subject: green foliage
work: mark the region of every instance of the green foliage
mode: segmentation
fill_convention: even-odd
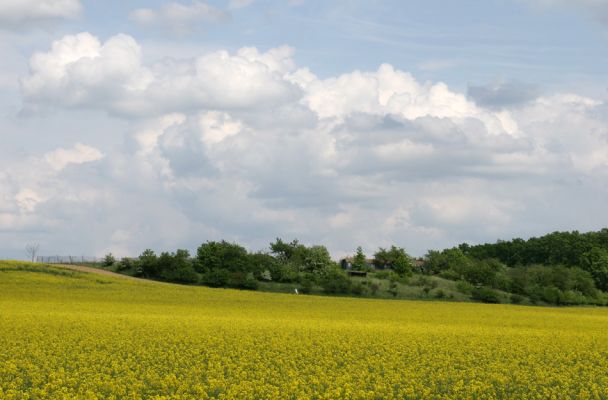
[[[226,287],[230,281],[230,274],[227,270],[223,269],[211,269],[204,274],[203,278],[203,282],[208,285],[212,287]]]
[[[375,296],[380,288],[380,285],[377,283],[373,282],[369,284],[369,289],[371,293],[371,294]]]
[[[519,238],[508,241],[500,240],[495,243],[472,246],[464,243],[458,247],[467,255],[478,260],[493,258],[498,259],[506,265],[511,267],[536,264],[581,266],[580,262],[584,254],[595,248],[608,250],[608,227],[597,232],[580,233],[576,231],[570,232],[555,232],[539,237],[535,237],[525,240]]]
[[[582,255],[580,261],[581,268],[589,272],[592,276],[597,287],[601,290],[608,291],[608,249],[595,247]]]
[[[158,259],[155,253],[150,249],[146,249],[139,257],[138,261],[139,273],[143,276],[147,278],[153,278],[158,276],[160,269],[159,271]]]
[[[216,269],[220,269],[232,272],[250,272],[249,266],[250,266],[247,252],[245,248],[235,243],[230,243],[223,240],[221,242],[209,241],[198,247],[195,266],[198,271],[202,273]]]
[[[351,289],[351,293],[357,296],[361,296],[367,293],[367,289],[361,282],[357,282],[357,283],[352,284]]]
[[[271,281],[273,278],[271,272],[272,269],[275,269],[279,262],[271,255],[266,253],[261,252],[257,252],[253,253],[247,255],[248,261],[248,270],[253,273],[254,277],[257,279],[265,281]]]
[[[310,274],[304,274],[300,279],[299,286],[300,292],[304,294],[308,294],[311,293],[315,284],[315,280],[313,276]]]
[[[426,254],[425,261],[425,268],[429,273],[436,274],[440,273],[449,269],[456,271],[466,268],[471,261],[463,252],[460,248],[453,248],[451,249],[447,249],[440,252],[438,251],[431,250]]]
[[[476,287],[470,283],[466,281],[461,281],[456,282],[456,289],[460,292],[464,294],[470,295]]]
[[[271,251],[275,256],[280,265],[280,268],[295,269],[296,275],[301,272],[308,273],[321,273],[328,268],[334,267],[335,263],[331,259],[329,252],[326,247],[318,245],[307,247],[295,239],[291,242],[287,243],[278,238],[275,242],[270,244]]]
[[[326,270],[321,276],[320,280],[320,284],[323,289],[326,293],[333,294],[346,294],[350,292],[351,288],[351,280],[341,269],[333,267]]]
[[[486,303],[500,303],[500,298],[497,292],[487,287],[477,287],[472,290],[472,299],[479,301]]]
[[[185,283],[197,283],[199,280],[199,276],[194,269],[188,251],[179,249],[174,253],[170,254],[166,252],[162,253],[158,259],[158,266],[160,270],[159,277],[164,280],[172,282]]]
[[[333,264],[329,252],[325,246],[316,245],[306,249],[303,268],[301,268],[301,271],[308,272],[319,272],[324,270]]]
[[[374,260],[373,262],[376,267],[383,269],[390,268],[400,275],[411,275],[413,267],[411,257],[407,254],[403,248],[399,248],[393,245],[390,249],[379,248],[379,249],[374,255]]]
[[[228,286],[239,289],[250,290],[257,290],[259,285],[258,281],[254,278],[252,273],[235,272],[230,275]]]
[[[117,271],[122,272],[127,271],[131,271],[135,269],[137,263],[133,260],[129,258],[125,257],[123,257],[120,262],[119,262],[117,267]]]
[[[525,298],[522,296],[518,294],[512,294],[511,293],[510,298],[511,303],[516,304],[520,304],[524,302]]]
[[[113,253],[110,253],[106,254],[103,260],[102,265],[107,268],[112,267],[116,262],[116,258],[111,254]]]
[[[361,271],[366,269],[367,267],[366,258],[365,254],[364,254],[361,246],[357,246],[356,253],[353,259],[352,267],[354,270],[358,270]]]

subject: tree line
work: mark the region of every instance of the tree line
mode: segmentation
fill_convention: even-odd
[[[292,283],[302,294],[320,290],[329,294],[375,295],[383,281],[390,282],[385,285],[388,292],[397,296],[397,286],[431,281],[435,286],[441,279],[452,281],[457,291],[475,300],[486,302],[503,302],[506,295],[511,303],[568,305],[573,304],[606,304],[608,298],[608,254],[608,228],[597,232],[555,232],[538,238],[520,239],[475,245],[464,243],[449,249],[428,251],[421,265],[414,269],[412,257],[401,247],[380,248],[374,253],[371,265],[360,246],[349,261],[349,268],[358,271],[366,271],[370,274],[364,279],[351,278],[339,263],[332,260],[327,248],[321,245],[306,246],[297,240],[287,241],[278,238],[270,244],[268,252],[250,252],[240,244],[223,241],[209,241],[200,245],[192,256],[186,249],[157,254],[148,248],[136,259],[125,258],[118,262],[110,255],[106,256],[105,266],[113,266],[117,271],[146,278],[181,283],[254,290],[264,283]],[[413,274],[420,275],[413,282],[408,281]]]
[[[152,250],[147,249],[136,259],[124,258],[118,263],[110,253],[104,260],[105,267],[115,266],[118,272],[123,272],[146,278],[186,284],[202,284],[213,287],[225,287],[256,290],[261,282],[296,283],[301,293],[307,293],[317,286],[327,293],[338,294],[359,293],[361,288],[352,281],[338,263],[332,260],[329,252],[325,246],[318,245],[306,246],[296,239],[288,242],[278,238],[270,244],[270,252],[248,252],[242,245],[225,241],[208,241],[197,248],[196,253],[191,256],[188,250],[181,249],[174,252],[163,252],[158,255]],[[403,276],[411,275],[411,259],[404,249],[393,246],[389,249],[379,249],[374,260],[378,266],[394,269],[396,274]],[[368,269],[363,255],[363,262],[357,268]]]
[[[475,298],[492,302],[497,296],[491,290],[496,289],[512,293],[512,299],[516,302],[528,297],[532,303],[543,302],[551,304],[602,304],[602,291],[608,291],[608,228],[597,232],[580,233],[576,231],[570,232],[556,232],[526,240],[518,238],[508,241],[500,240],[495,243],[472,245],[465,243],[453,248],[440,251],[429,251],[425,258],[425,271],[430,274],[437,274],[443,277],[462,282],[463,290],[469,290]]]

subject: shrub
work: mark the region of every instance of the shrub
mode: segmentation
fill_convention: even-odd
[[[351,286],[351,281],[345,273],[340,270],[336,268],[329,269],[323,274],[320,282],[323,289],[326,293],[339,294],[345,294],[350,292]]]
[[[361,283],[357,283],[353,285],[352,284],[351,292],[355,295],[359,296],[363,295],[367,292],[367,288],[363,285]]]
[[[387,271],[386,270],[382,271],[379,271],[375,272],[375,277],[378,279],[389,279],[390,274],[391,276],[391,271]]]
[[[254,278],[252,273],[235,272],[230,275],[230,279],[228,283],[231,287],[239,289],[250,290],[257,290],[259,286],[258,281]]]
[[[389,294],[393,295],[393,297],[397,297],[397,296],[399,293],[398,289],[398,285],[396,281],[391,281],[388,291]]]
[[[129,258],[123,257],[117,266],[117,271],[121,271],[120,272],[134,269],[135,267],[135,262]]]
[[[311,276],[310,277],[308,274],[304,275],[300,278],[300,292],[304,294],[310,294],[312,291],[315,283]]]
[[[475,288],[472,284],[466,281],[461,280],[456,282],[456,289],[461,293],[469,295],[472,294],[472,293]]]
[[[510,297],[510,299],[511,303],[516,304],[522,304],[525,299],[524,297],[518,294],[512,294]]]
[[[445,292],[441,289],[440,289],[436,291],[434,296],[436,297],[434,298],[442,299],[446,297]]]
[[[484,286],[473,289],[472,294],[472,298],[475,300],[480,301],[484,303],[500,303],[500,301],[498,293],[490,288]]]
[[[223,287],[227,286],[230,280],[230,276],[229,272],[223,269],[212,269],[204,275],[203,282],[212,287]]]
[[[110,253],[106,254],[103,260],[102,265],[107,268],[108,268],[114,265],[115,262],[116,264],[116,258],[111,254],[113,253]]]
[[[371,292],[372,295],[376,295],[380,287],[381,286],[377,283],[373,282],[369,284],[369,288]]]

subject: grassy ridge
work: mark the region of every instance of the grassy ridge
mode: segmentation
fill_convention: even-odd
[[[0,262],[0,399],[66,398],[177,399],[225,398],[327,398],[427,398],[432,395],[443,398],[608,398],[608,336],[604,333],[608,322],[608,310],[588,308],[536,308],[501,305],[400,301],[288,295],[172,285],[87,274],[36,264]]]

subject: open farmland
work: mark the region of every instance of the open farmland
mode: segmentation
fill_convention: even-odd
[[[165,284],[102,276],[32,264],[0,261],[0,399],[207,399],[277,399],[386,399],[419,398],[463,399],[525,398],[529,399],[608,398],[608,310],[592,308],[541,308],[502,305],[376,300],[263,293]]]

